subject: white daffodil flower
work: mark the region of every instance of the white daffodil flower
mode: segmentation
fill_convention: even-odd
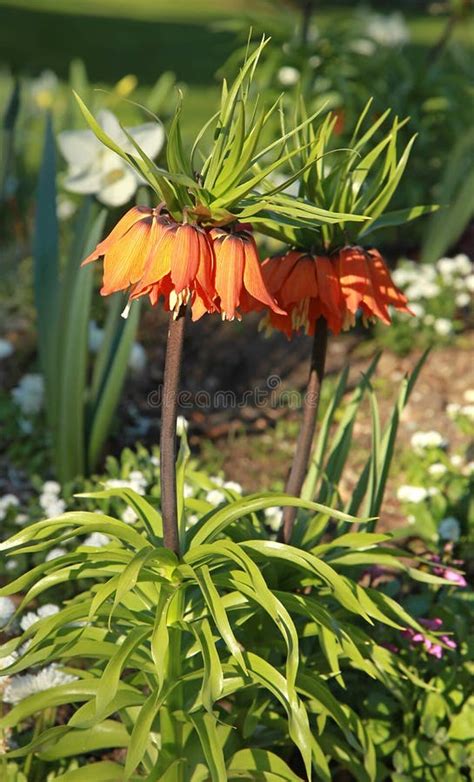
[[[107,148],[99,141],[90,129],[61,131],[58,135],[58,143],[62,154],[69,165],[69,170],[63,185],[69,191],[80,194],[94,194],[105,206],[121,206],[130,200],[143,179],[115,153]],[[160,124],[150,122],[131,128],[126,129],[150,159],[155,158],[163,146],[164,140],[164,130]],[[136,155],[136,151],[126,136],[114,114],[108,110],[101,110],[97,116],[98,122],[105,132],[126,152]]]

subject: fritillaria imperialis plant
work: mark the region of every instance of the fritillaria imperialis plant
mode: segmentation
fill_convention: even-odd
[[[371,531],[345,532],[355,517],[322,503],[296,497],[300,487],[290,493],[254,495],[211,509],[206,504],[193,507],[201,518],[190,528],[183,484],[189,452],[184,433],[176,460],[176,409],[186,308],[195,320],[207,313],[233,320],[252,310],[267,309],[270,322],[288,332],[304,327],[316,334],[313,361],[316,397],[322,380],[327,325],[337,332],[360,308],[366,316],[388,317],[387,304],[407,305],[392,286],[380,254],[359,249],[351,224],[375,225],[405,165],[408,152],[395,162],[396,129],[371,152],[374,160],[386,149],[382,170],[365,192],[362,188],[370,161],[359,156],[370,131],[348,151],[333,154],[338,166],[325,174],[332,119],[326,119],[317,135],[312,128],[313,117],[303,117],[274,141],[262,139],[277,105],[266,109],[252,93],[252,77],[265,41],[247,59],[235,83],[223,86],[221,107],[199,135],[189,157],[182,148],[177,111],[168,138],[168,170],[158,168],[133,141],[136,155],[123,152],[104,132],[82,103],[83,113],[99,139],[129,162],[156,192],[158,206],[132,209],[86,259],[86,263],[104,257],[103,295],[126,290],[130,300],[147,296],[170,312],[161,431],[161,510],[129,489],[111,489],[91,495],[99,502],[114,495],[127,504],[139,517],[134,526],[100,513],[74,512],[34,524],[1,545],[1,550],[14,555],[45,552],[65,541],[94,531],[108,534],[110,543],[102,547],[80,545],[74,552],[47,559],[3,589],[1,595],[25,592],[19,611],[54,588],[74,588],[58,614],[44,617],[2,646],[1,657],[10,656],[6,677],[36,665],[62,662],[72,680],[25,698],[0,720],[2,731],[21,726],[39,712],[36,731],[9,756],[35,759],[63,782],[98,779],[158,782],[222,782],[229,779],[332,780],[330,762],[348,768],[361,780],[376,780],[375,748],[356,714],[332,693],[332,683],[344,687],[343,667],[354,668],[392,688],[402,679],[421,685],[415,674],[374,638],[374,625],[426,632],[388,596],[358,584],[356,567],[382,556],[384,562],[418,576],[397,551],[383,545],[389,537]],[[306,530],[296,545],[271,540],[260,513],[271,507],[302,508],[307,516]],[[261,231],[289,242],[292,255],[260,266],[253,231]],[[360,492],[381,499],[394,426],[380,444],[386,451],[381,478],[370,463]],[[305,471],[314,427],[314,403],[295,459],[297,474]],[[68,766],[69,758],[117,748],[127,749],[124,764],[116,756],[79,766]],[[284,165],[294,168],[277,187],[268,178]],[[291,197],[283,190],[298,180],[300,197]],[[424,572],[422,579],[444,584],[442,579]],[[56,725],[55,708],[62,707],[65,717]],[[332,541],[328,534],[337,521],[337,535]],[[408,385],[397,412],[408,399]],[[285,524],[285,542],[293,531]]]

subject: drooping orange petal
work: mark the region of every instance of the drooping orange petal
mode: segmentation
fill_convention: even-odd
[[[338,261],[338,274],[342,292],[347,310],[354,316],[363,303],[366,314],[374,315],[385,322],[390,322],[389,314],[383,302],[378,299],[372,283],[372,279],[364,250],[359,247],[347,247],[340,250]]]
[[[331,259],[325,256],[317,256],[315,260],[315,265],[319,291],[319,306],[320,312],[326,319],[331,330],[336,334],[340,331],[342,324],[342,312],[343,306],[341,290],[334,263]]]
[[[264,281],[269,292],[274,295],[280,290],[282,285],[289,275],[301,256],[301,252],[295,251],[291,251],[282,256],[277,256],[264,260],[261,268]]]
[[[114,292],[125,289],[139,280],[143,274],[145,262],[150,252],[151,222],[147,219],[138,222],[119,240],[112,245],[105,255],[104,262],[103,286],[101,290],[101,295],[108,295]]]
[[[316,298],[319,291],[316,276],[316,272],[315,261],[313,257],[306,255],[301,255],[291,272],[283,284],[277,297],[283,307],[310,298]]]
[[[137,289],[139,291],[157,283],[171,272],[171,266],[172,252],[175,239],[175,227],[168,227],[161,231],[158,236],[156,243],[150,248],[150,252],[147,259],[142,278]]]
[[[175,235],[175,239],[172,250],[171,271],[171,277],[177,293],[189,288],[193,282],[195,278],[199,263],[199,253],[200,247],[196,228],[190,225],[185,224],[178,227]]]
[[[407,298],[394,284],[387,267],[381,255],[376,248],[367,251],[372,263],[372,277],[374,281],[374,287],[378,288],[386,304],[389,304],[399,310],[412,314],[407,304]]]
[[[120,239],[139,221],[152,216],[154,210],[143,206],[135,206],[126,213],[119,221],[105,239],[98,243],[95,249],[81,264],[83,266],[97,259],[108,251],[112,246],[116,242]]]
[[[239,305],[243,279],[245,255],[243,244],[240,238],[223,232],[211,231],[213,238],[213,245],[216,262],[215,288],[220,300],[220,310],[229,319],[233,319],[236,315],[236,309]]]
[[[281,314],[286,314],[284,310],[280,308],[274,298],[269,292],[262,277],[262,273],[255,242],[252,236],[241,240],[245,259],[243,277],[243,284],[245,289],[253,298],[267,306],[275,312]]]
[[[216,306],[214,302],[216,297],[215,282],[215,264],[214,251],[206,233],[199,231],[198,236],[200,246],[199,255],[199,264],[195,279],[196,289],[199,293],[200,298],[207,303],[208,311],[216,311]]]

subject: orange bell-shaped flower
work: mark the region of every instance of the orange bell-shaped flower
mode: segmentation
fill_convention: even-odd
[[[129,210],[119,221],[108,236],[96,246],[95,250],[83,261],[82,266],[104,256],[103,283],[101,294],[105,296],[121,290],[125,290],[139,281],[143,274],[145,263],[151,250],[170,222],[167,216],[162,215],[159,207],[152,209],[140,206],[136,206]]]
[[[269,312],[267,318],[267,323],[286,334],[289,339],[293,333],[302,330],[313,336],[317,319],[322,316],[327,320],[329,326],[334,333],[338,333],[342,326],[342,306],[341,294],[334,264],[328,257],[314,255],[298,250],[293,250],[284,255],[267,259],[262,266],[263,277],[270,293],[274,295],[279,305],[288,313],[284,316]]]
[[[209,236],[214,252],[216,268],[215,285],[219,309],[224,320],[242,319],[238,307],[244,312],[260,309],[262,305],[266,306],[274,312],[283,315],[284,311],[280,309],[274,298],[270,294],[264,282],[255,241],[250,231],[243,226],[237,226],[236,230],[230,231],[223,228],[212,228],[209,232]]]
[[[405,295],[394,285],[387,268],[378,250],[374,249],[366,251],[361,247],[345,247],[338,253],[337,267],[339,280],[345,308],[344,327],[349,327],[354,324],[357,311],[361,309],[365,322],[378,318],[387,325],[391,322],[388,306],[392,306],[398,310],[410,313]]]
[[[206,232],[197,226],[188,224],[182,224],[169,220],[166,229],[162,232],[148,255],[141,279],[132,291],[131,298],[136,298],[148,294],[152,304],[156,304],[160,297],[164,297],[165,308],[177,314],[182,306],[191,302],[193,320],[200,318],[204,313],[218,311],[214,300],[216,296],[214,280],[215,276],[215,263],[212,247]]]

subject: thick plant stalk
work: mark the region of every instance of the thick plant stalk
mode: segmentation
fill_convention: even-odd
[[[327,320],[321,316],[316,323],[310,365],[310,372],[304,400],[303,413],[303,419],[290,472],[285,489],[286,493],[295,496],[300,496],[309,463],[314,436],[321,389],[324,373],[327,343]],[[291,539],[297,508],[293,507],[285,507],[283,513],[283,524],[279,536],[281,541],[288,543]]]
[[[179,539],[176,482],[176,431],[177,407],[183,342],[185,326],[185,311],[182,311],[176,319],[170,314],[165,362],[162,407],[160,449],[161,506],[162,510],[164,546],[170,549],[179,555]]]

